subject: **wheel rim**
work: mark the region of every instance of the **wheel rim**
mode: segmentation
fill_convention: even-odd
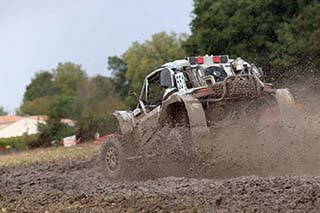
[[[106,156],[106,165],[111,171],[115,171],[118,168],[119,164],[119,160],[118,156],[117,151],[114,147],[110,147],[107,151]]]

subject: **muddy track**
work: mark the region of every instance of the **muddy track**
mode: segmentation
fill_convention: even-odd
[[[262,129],[258,135],[251,132],[249,128],[245,129],[241,128],[238,135],[223,134],[220,141],[216,139],[213,154],[208,157],[213,160],[202,172],[199,179],[180,177],[165,177],[152,180],[140,181],[128,181],[110,182],[100,175],[99,156],[83,159],[45,163],[38,163],[27,166],[21,166],[0,168],[0,212],[122,212],[138,212],[144,210],[158,211],[162,210],[167,211],[196,210],[204,212],[266,211],[295,212],[320,212],[320,148],[319,119],[309,121],[305,119],[302,126],[307,126],[308,132],[302,127],[294,127],[290,134],[278,135],[271,129]],[[244,131],[254,138],[248,140],[248,134],[242,135]],[[283,133],[277,127],[276,132]],[[159,174],[164,177],[169,174]]]
[[[223,129],[215,134],[214,146],[210,148],[213,152],[208,154],[209,163],[203,167],[200,179],[181,177],[167,177],[143,181],[127,181],[111,182],[107,180],[100,174],[98,157],[46,163],[39,163],[27,166],[0,168],[0,212],[140,212],[144,210],[157,211],[175,211],[192,210],[204,212],[320,212],[320,115],[318,114],[319,98],[314,95],[310,98],[304,95],[306,112],[311,113],[290,125],[286,125],[285,129],[277,128],[256,128],[257,131],[252,132],[253,128],[249,126],[227,126],[234,129]],[[203,176],[212,178],[208,180]]]
[[[140,182],[133,181],[111,182],[106,180],[100,175],[96,158],[59,162],[55,162],[43,164],[36,164],[24,167],[0,168],[0,212],[34,212],[45,211],[54,212],[58,211],[67,212],[95,212],[157,210],[198,210],[224,212],[265,210],[280,211],[313,211],[318,212],[320,208],[320,177],[304,176],[290,176],[268,177],[249,176],[227,179],[198,179],[170,177]]]

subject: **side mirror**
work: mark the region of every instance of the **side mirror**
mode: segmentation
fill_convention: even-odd
[[[136,97],[137,99],[137,95],[135,91],[131,90],[130,89],[128,95],[134,97]]]
[[[129,96],[134,97],[139,103],[139,98],[136,92],[132,90],[129,90]]]
[[[146,110],[144,105],[142,101],[140,100],[135,91],[131,90],[129,90],[129,96],[134,97],[137,101],[137,103],[139,103],[144,113],[145,114],[146,114]],[[137,111],[133,113],[135,114],[136,117],[137,115],[141,113]]]
[[[130,89],[128,95],[135,98],[138,103],[139,103],[139,98],[136,93],[135,91],[131,90]]]
[[[161,71],[160,76],[160,84],[164,89],[165,87],[165,89],[174,87],[173,83],[172,82],[172,75],[170,70],[169,69],[165,69]]]
[[[254,64],[251,64],[252,70],[256,75],[259,79],[260,78],[264,77],[264,73],[261,67],[257,68]]]
[[[262,68],[263,67],[259,67],[258,69],[262,77],[264,77],[264,72]]]

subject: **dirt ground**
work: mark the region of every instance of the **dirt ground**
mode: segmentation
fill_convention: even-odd
[[[210,163],[202,167],[201,175],[193,175],[198,178],[176,177],[165,177],[142,181],[124,181],[113,182],[106,180],[100,173],[98,152],[94,151],[91,157],[59,160],[52,162],[34,162],[28,165],[13,165],[0,167],[0,212],[135,212],[152,211],[217,212],[320,212],[320,116],[318,108],[320,101],[317,89],[308,90],[296,87],[294,92],[297,99],[305,105],[304,113],[296,120],[283,126],[271,125],[266,127],[245,125],[237,126],[229,126],[229,129],[222,129],[213,135],[214,144],[211,148],[213,152],[207,156],[211,159]]]
[[[268,145],[264,140],[257,141],[245,140],[238,138],[237,145],[226,143],[229,136],[230,142],[234,135],[227,135],[220,142],[216,140],[216,157],[212,156],[215,161],[201,174],[210,178],[166,177],[143,181],[125,181],[112,182],[105,179],[100,172],[98,151],[95,151],[91,157],[74,159],[65,159],[52,162],[37,162],[27,165],[6,166],[0,167],[0,212],[126,212],[159,211],[236,212],[274,211],[279,212],[320,212],[320,155],[319,134],[305,135],[287,135],[287,138],[280,138],[267,132],[265,134],[280,139],[276,142]],[[294,132],[300,133],[305,130],[298,131],[294,128]],[[266,152],[257,151],[263,147]],[[302,142],[304,146],[297,146]]]
[[[0,168],[0,212],[116,212],[161,211],[170,211],[195,210],[209,212],[242,212],[247,211],[252,212],[256,211],[305,212],[320,212],[320,177],[310,176],[289,176],[267,177],[249,176],[227,179],[198,179],[170,177],[138,182],[133,181],[111,182],[104,179],[98,171],[97,160],[93,158],[85,160],[77,160],[37,164],[22,167]]]

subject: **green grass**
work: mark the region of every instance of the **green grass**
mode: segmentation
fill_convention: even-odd
[[[38,139],[38,135],[34,134],[36,135],[26,135],[14,137],[6,138],[1,138],[0,141],[0,146],[3,150],[3,148],[7,149],[20,150],[25,150],[30,143],[37,140]]]
[[[55,148],[52,147],[48,148],[40,148],[32,150],[28,150],[10,154],[0,155],[0,167],[4,167],[20,165],[26,165],[38,162],[49,162],[55,160],[69,160],[81,157],[88,158],[99,152],[100,146],[93,143],[84,143],[86,144],[81,144],[71,147],[66,148],[62,146]]]

